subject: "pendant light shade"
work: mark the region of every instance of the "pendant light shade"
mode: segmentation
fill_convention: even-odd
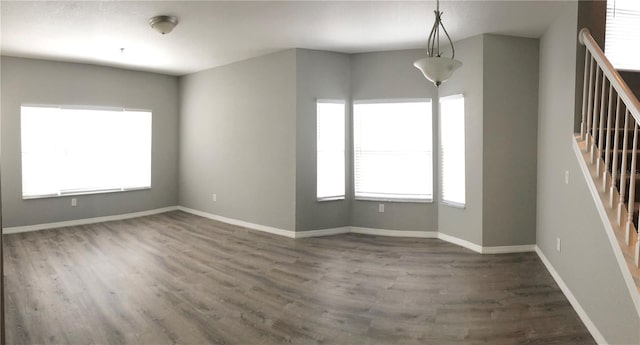
[[[462,62],[451,58],[441,57],[428,57],[426,58],[420,59],[414,62],[414,66],[420,70],[426,78],[437,86],[439,86],[444,82],[450,78],[455,70],[462,66]]]
[[[419,69],[428,80],[432,82],[438,87],[452,76],[453,72],[462,66],[462,62],[454,59],[455,55],[455,50],[451,39],[442,22],[442,17],[443,13],[439,9],[439,0],[437,0],[437,7],[435,11],[435,21],[433,25],[427,41],[427,57],[414,62],[414,66]],[[451,48],[451,58],[444,57],[440,49],[440,33],[442,29]]]
[[[149,19],[149,25],[154,29],[163,35],[170,33],[178,24],[178,19],[173,16],[162,15],[160,16],[156,16]]]

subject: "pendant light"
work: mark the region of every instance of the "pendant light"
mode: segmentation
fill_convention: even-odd
[[[462,62],[454,59],[455,55],[454,47],[451,39],[442,22],[442,13],[439,8],[439,0],[437,0],[437,7],[435,11],[435,20],[427,41],[427,57],[414,62],[414,66],[420,70],[428,80],[434,83],[438,87],[444,82],[449,79],[455,70],[462,66]],[[451,48],[451,58],[442,56],[440,49],[440,36],[441,28],[448,41]]]

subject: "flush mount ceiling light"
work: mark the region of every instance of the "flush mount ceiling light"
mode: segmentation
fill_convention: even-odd
[[[174,16],[160,15],[161,16],[156,16],[149,19],[149,25],[154,29],[160,33],[164,35],[170,33],[175,27],[178,23],[178,19]]]
[[[425,77],[432,82],[438,87],[444,82],[449,79],[455,70],[462,66],[462,62],[454,59],[455,53],[454,47],[452,41],[443,24],[441,18],[443,13],[439,9],[439,0],[437,0],[437,7],[435,11],[435,20],[427,41],[427,57],[414,62],[414,66],[422,71]],[[442,56],[440,49],[440,28],[444,33],[451,48],[451,58]]]

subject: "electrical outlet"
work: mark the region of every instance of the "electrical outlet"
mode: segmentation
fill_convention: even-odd
[[[568,186],[569,182],[569,177],[570,175],[568,169],[567,171],[566,169],[564,178],[565,184],[567,184]]]
[[[76,207],[77,206],[77,202],[76,198],[72,198],[71,201],[71,205],[72,207]]]
[[[556,248],[558,252],[561,252],[561,239],[558,237],[557,239]]]
[[[384,204],[379,204],[378,212],[383,213],[384,211]]]
[[[212,200],[213,202],[217,202],[217,196],[214,192],[212,195]]]

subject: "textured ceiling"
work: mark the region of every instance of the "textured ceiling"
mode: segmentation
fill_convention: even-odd
[[[433,21],[434,1],[349,1],[345,2],[317,1],[255,2],[237,1],[2,1],[0,5],[0,47],[2,55],[91,63],[177,75],[182,75],[280,50],[294,47],[351,53],[416,48],[422,48]],[[443,1],[441,5],[445,26],[455,41],[482,33],[494,33],[538,38],[552,21],[555,9],[567,4],[560,1]],[[147,25],[148,18],[161,14],[176,15],[180,22],[172,33],[162,36]]]

